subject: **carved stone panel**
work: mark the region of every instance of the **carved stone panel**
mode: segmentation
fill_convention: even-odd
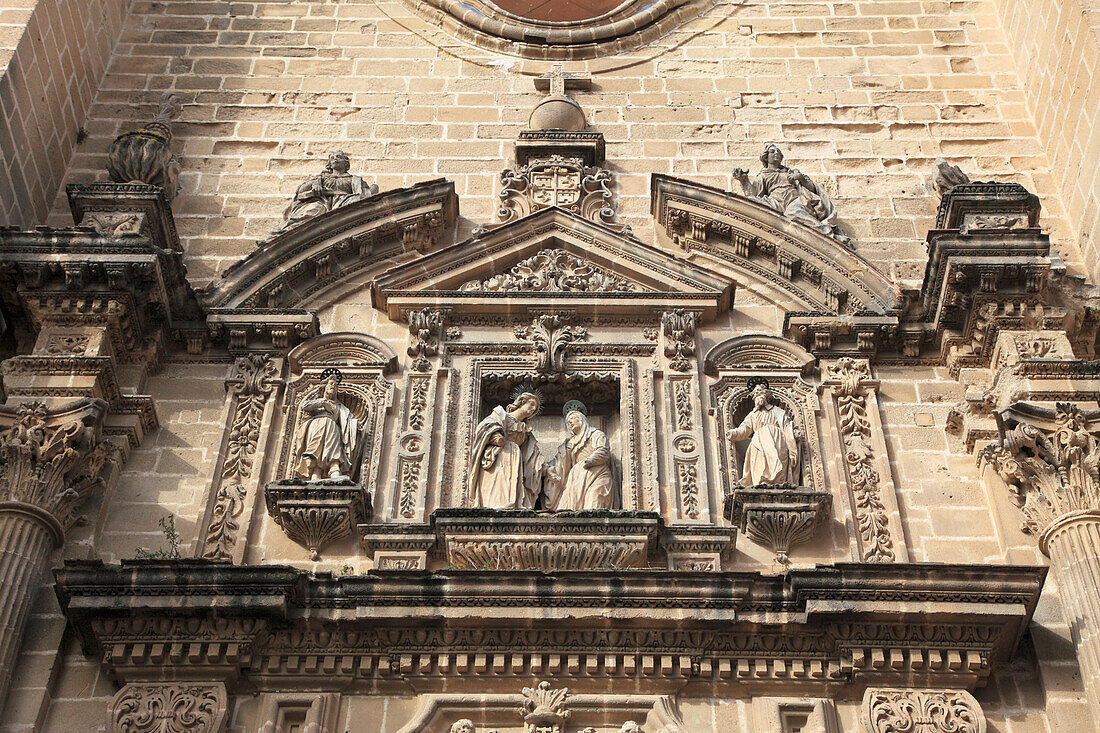
[[[870,688],[864,694],[861,717],[865,733],[986,733],[986,722],[984,714],[977,700],[966,690],[917,690]]]
[[[220,683],[165,682],[128,683],[114,697],[108,707],[107,720],[107,733],[219,733],[224,730],[227,717],[227,699],[225,686]]]

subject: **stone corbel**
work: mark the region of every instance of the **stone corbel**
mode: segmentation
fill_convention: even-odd
[[[226,687],[222,682],[202,682],[181,681],[177,682],[143,682],[125,684],[109,703],[107,715],[107,733],[223,733],[228,716]]]
[[[846,489],[851,515],[849,530],[855,556],[859,561],[881,563],[908,562],[908,554],[902,530],[895,487],[889,462],[877,398],[878,381],[872,377],[869,363],[865,360],[843,357],[827,367],[820,388],[827,410],[827,421],[838,445],[835,451],[826,451],[827,455],[838,456],[833,473],[841,477]]]
[[[865,691],[860,718],[866,733],[897,733],[901,731],[908,733],[986,733],[986,719],[979,703],[969,692],[962,690],[924,690],[881,688],[870,688]]]
[[[234,365],[232,375],[225,385],[230,397],[225,416],[226,426],[218,463],[209,494],[209,503],[197,543],[197,555],[208,559],[242,561],[245,545],[238,542],[242,525],[247,523],[246,511],[255,504],[255,495],[258,489],[258,477],[254,476],[255,457],[266,455],[270,436],[273,411],[271,397],[282,384],[283,359],[266,354],[253,354],[238,358]]]

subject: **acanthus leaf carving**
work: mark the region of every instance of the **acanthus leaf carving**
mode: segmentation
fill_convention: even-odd
[[[634,292],[640,290],[640,286],[624,278],[616,276],[601,268],[563,249],[545,249],[515,265],[506,272],[489,278],[483,281],[473,280],[463,284],[460,290],[479,292]]]
[[[519,326],[514,329],[514,335],[518,338],[533,341],[536,358],[536,370],[541,373],[560,372],[565,371],[565,362],[572,344],[588,339],[588,329],[567,324],[568,317],[561,314],[544,314],[535,318],[530,326]]]
[[[118,460],[118,449],[109,442],[99,440],[97,423],[107,409],[107,404],[97,399],[74,405],[81,414],[59,424],[53,424],[51,411],[41,402],[24,403],[18,407],[13,424],[0,435],[0,500],[30,505],[50,516],[57,524],[54,528],[59,542],[62,534],[78,520],[77,510],[84,499],[104,482],[101,475],[108,462]]]
[[[829,371],[828,376],[838,381],[836,402],[840,420],[840,431],[845,450],[844,459],[855,502],[856,521],[862,542],[861,559],[866,562],[893,562],[895,558],[887,511],[881,495],[880,483],[881,477],[874,465],[874,457],[871,442],[871,424],[868,416],[865,381],[870,379],[869,362],[842,356]]]
[[[561,733],[564,725],[570,714],[567,704],[569,693],[568,688],[552,689],[548,682],[542,681],[534,688],[522,688],[523,703],[520,712],[524,720],[526,733]]]
[[[223,730],[227,714],[227,701],[224,685],[183,682],[163,683],[133,683],[125,685],[115,696],[108,709],[107,729],[111,733],[218,733]]]
[[[687,371],[690,366],[690,358],[695,355],[695,343],[696,317],[694,313],[686,312],[681,309],[662,313],[662,330],[666,340],[664,350],[666,356],[670,358],[670,367],[677,371]]]
[[[986,447],[979,455],[979,463],[991,465],[1005,482],[1024,515],[1023,531],[1040,536],[1059,517],[1077,511],[1100,510],[1100,449],[1087,417],[1077,405],[1069,403],[1056,403],[1052,430],[1021,421],[1009,428],[1002,422],[998,441]]]
[[[962,690],[937,690],[933,691],[871,688],[865,692],[862,715],[864,727],[868,733],[985,733],[986,721],[979,704],[971,694]]]
[[[417,371],[424,372],[430,369],[430,358],[436,356],[439,352],[439,335],[442,329],[443,319],[441,314],[428,308],[412,311],[408,316],[409,330],[412,341],[407,351],[408,355],[414,359],[413,368]]]
[[[259,441],[259,429],[266,403],[278,383],[278,365],[268,354],[251,354],[236,360],[234,377],[227,383],[236,399],[236,406],[229,432],[219,488],[206,534],[203,556],[209,559],[231,559],[234,546],[240,529],[239,518],[243,511],[247,480],[251,477],[255,452]]]

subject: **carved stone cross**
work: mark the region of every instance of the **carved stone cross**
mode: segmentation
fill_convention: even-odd
[[[553,66],[550,71],[534,79],[535,86],[538,91],[546,92],[551,96],[565,96],[565,92],[570,89],[589,90],[591,86],[591,77],[582,73],[564,71],[564,66],[559,64]]]

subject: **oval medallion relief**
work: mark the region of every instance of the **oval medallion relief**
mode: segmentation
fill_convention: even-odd
[[[498,52],[542,59],[584,59],[622,52],[648,44],[687,20],[696,17],[714,4],[715,0],[553,0],[405,0],[406,4],[435,23],[462,39]]]

